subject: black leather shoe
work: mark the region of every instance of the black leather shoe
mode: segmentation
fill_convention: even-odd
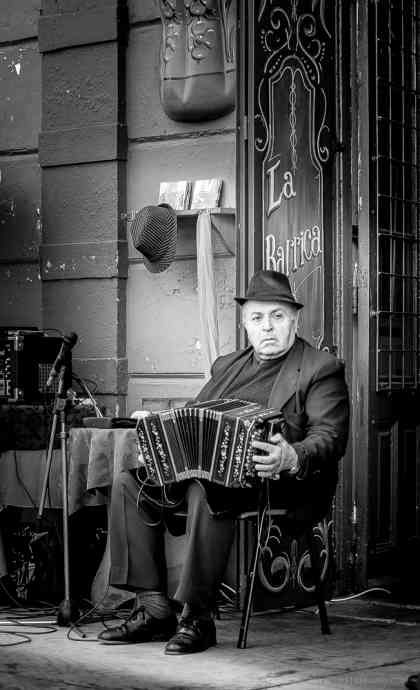
[[[109,644],[118,644],[141,643],[156,641],[164,641],[168,640],[173,636],[177,626],[177,619],[175,615],[172,615],[163,619],[154,618],[141,608],[135,610],[124,623],[118,626],[107,629],[98,634],[98,638],[101,642]]]
[[[189,654],[203,651],[212,646],[216,645],[216,632],[215,625],[212,619],[201,619],[181,618],[178,625],[175,635],[169,640],[165,648],[165,654]]]
[[[414,675],[410,675],[405,684],[405,687],[409,690],[420,690],[420,674],[412,674]]]

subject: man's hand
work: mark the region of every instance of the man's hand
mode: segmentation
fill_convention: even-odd
[[[268,442],[254,440],[253,447],[264,452],[261,454],[254,454],[252,458],[255,465],[255,469],[258,476],[262,478],[279,479],[280,473],[284,471],[288,471],[294,475],[298,470],[298,459],[297,454],[293,447],[286,441],[282,435],[278,433],[271,437]]]

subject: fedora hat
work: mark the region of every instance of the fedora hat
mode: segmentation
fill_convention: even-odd
[[[247,301],[251,300],[267,302],[283,302],[290,303],[299,309],[304,306],[296,300],[293,295],[288,278],[285,274],[276,271],[260,270],[255,273],[251,279],[245,296],[238,296],[234,298],[241,306]]]
[[[131,235],[135,249],[143,255],[146,268],[153,273],[161,272],[167,269],[175,258],[177,238],[177,214],[169,204],[160,204],[156,206],[146,206],[136,213],[131,225]]]

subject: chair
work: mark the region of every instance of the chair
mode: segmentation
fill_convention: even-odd
[[[258,509],[254,511],[243,512],[237,516],[238,522],[256,519],[257,523],[257,530],[254,548],[247,575],[247,585],[237,645],[241,649],[245,649],[247,644],[247,637],[253,602],[255,587],[255,581],[262,550],[262,537],[265,523],[268,516],[274,517],[281,524],[281,518],[288,518],[288,526],[284,519],[285,532],[290,524],[290,520],[287,509],[270,509],[268,514],[267,488],[263,487],[260,493]],[[325,582],[322,576],[322,568],[321,559],[317,547],[312,525],[306,525],[301,534],[307,537],[311,566],[314,578],[315,587],[314,596],[318,609],[322,634],[331,634],[325,602],[326,597],[325,588]]]
[[[268,481],[262,483],[257,509],[240,513],[236,518],[238,524],[253,519],[257,521],[257,531],[254,548],[247,575],[247,584],[244,604],[242,608],[242,618],[236,648],[245,649],[253,602],[256,576],[261,553],[261,539],[267,516],[276,517],[281,523],[281,517],[285,518],[290,526],[290,518],[287,509],[268,509]],[[306,536],[308,544],[311,564],[315,585],[315,599],[318,609],[322,634],[331,634],[326,607],[325,581],[322,577],[322,566],[313,531],[314,525],[308,524],[302,531],[302,536]],[[177,518],[187,519],[187,512],[180,510],[173,513]],[[219,610],[216,606],[216,618],[220,618]]]

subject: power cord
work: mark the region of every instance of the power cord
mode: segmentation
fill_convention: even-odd
[[[124,609],[113,609],[105,610],[100,608],[108,595],[109,585],[108,585],[101,599],[96,604],[92,604],[89,600],[85,600],[90,604],[90,608],[77,619],[70,627],[67,633],[67,638],[72,641],[81,642],[97,642],[97,635],[89,637],[80,627],[82,623],[88,624],[100,621],[106,629],[107,627],[106,620],[120,619],[124,619],[131,611]],[[72,636],[73,631],[76,631],[79,637]]]
[[[54,625],[33,620],[35,617],[39,619],[40,614],[44,615],[51,616],[51,608],[45,609],[37,609],[23,608],[21,615],[18,608],[11,609],[6,607],[0,607],[0,647],[16,646],[17,645],[27,643],[32,641],[33,636],[54,633],[59,629]],[[6,642],[1,641],[1,636],[8,638],[12,638],[12,641]]]
[[[331,598],[327,603],[339,603],[354,599],[359,598],[367,594],[371,594],[373,592],[381,592],[391,596],[391,591],[385,588],[379,587],[373,587],[362,591],[358,593],[356,593],[343,597],[335,598]]]

